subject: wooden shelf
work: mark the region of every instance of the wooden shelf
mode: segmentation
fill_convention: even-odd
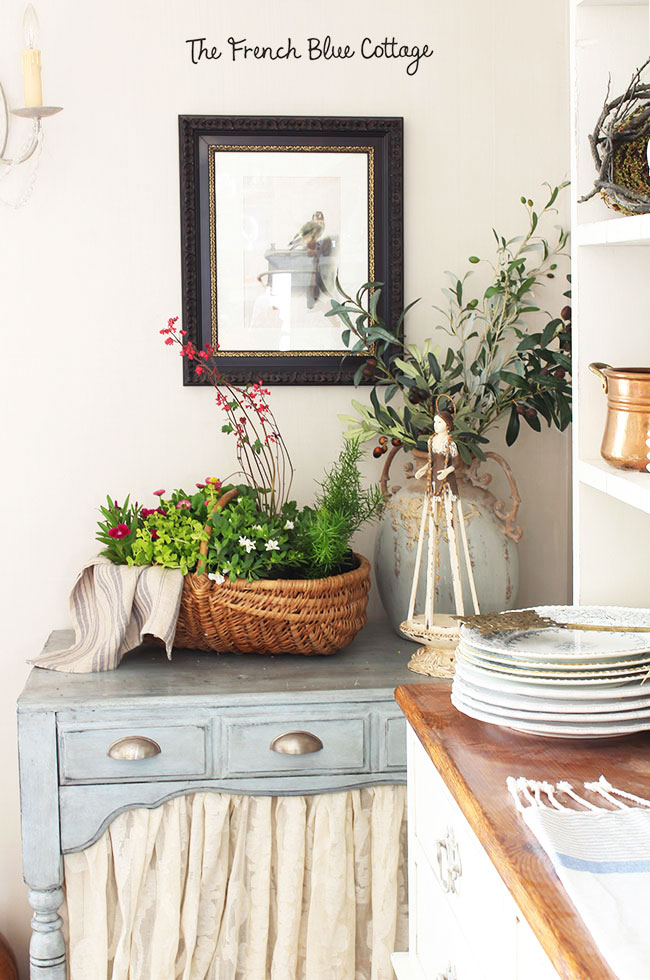
[[[578,481],[650,515],[650,473],[621,470],[612,467],[601,459],[578,460],[576,467]]]
[[[578,224],[574,234],[576,243],[580,245],[635,245],[650,244],[650,214],[644,214],[589,222]]]

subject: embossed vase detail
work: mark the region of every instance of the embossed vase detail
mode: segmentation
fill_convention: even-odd
[[[510,507],[490,493],[491,474],[479,472],[479,460],[468,466],[457,464],[456,473],[463,509],[471,563],[481,610],[486,612],[513,608],[516,604],[519,582],[519,563],[517,543],[523,534],[516,520],[521,499],[509,465],[496,453],[486,452],[486,456],[501,466],[508,480],[512,501]],[[405,465],[405,480],[403,485],[390,488],[388,482],[390,465],[397,450],[392,450],[386,460],[381,482],[387,502],[379,524],[374,557],[375,579],[383,605],[394,630],[401,636],[399,625],[406,617],[414,571],[418,535],[425,492],[425,479],[415,479],[413,473],[426,459],[426,453],[413,451],[417,463],[409,462]],[[448,540],[445,526],[439,528],[437,575],[435,601],[436,612],[453,614],[455,610]],[[416,604],[416,613],[424,608],[425,581],[423,576],[420,581]],[[471,608],[469,580],[463,568],[461,579],[467,608]]]

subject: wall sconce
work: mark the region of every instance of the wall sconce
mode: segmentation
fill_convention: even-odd
[[[33,124],[30,136],[18,153],[12,158],[5,157],[9,128],[9,112],[4,91],[0,83],[0,177],[6,178],[20,165],[32,159],[31,174],[27,187],[18,201],[12,202],[2,199],[3,203],[15,208],[25,204],[32,192],[43,139],[42,119],[61,111],[61,107],[43,105],[41,74],[41,53],[38,48],[39,24],[33,5],[29,3],[25,11],[23,22],[25,48],[22,52],[22,68],[24,79],[25,106],[10,110],[13,115],[31,119]]]

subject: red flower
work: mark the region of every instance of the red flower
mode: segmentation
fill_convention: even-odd
[[[166,516],[166,512],[163,508],[159,507],[160,508],[157,508],[155,512],[160,514],[164,516]]]
[[[200,365],[196,365],[195,370],[196,375],[200,375],[205,373],[205,368],[204,368]]]
[[[165,344],[168,345],[170,345],[174,344],[174,339],[171,337],[167,337],[165,340]]]
[[[177,509],[190,509],[191,507],[191,502],[187,499],[183,499],[178,502],[176,506]]]
[[[204,483],[197,483],[195,484],[197,488],[201,489],[205,488],[206,484]]]
[[[153,541],[157,540],[159,536],[156,528],[152,528],[150,531],[151,536],[151,540]]]
[[[122,523],[114,527],[109,529],[108,534],[111,538],[118,539],[123,538],[127,536],[131,533],[130,529],[127,524]]]
[[[164,495],[166,491],[164,489],[160,489],[153,492],[153,494],[157,496],[162,496]]]

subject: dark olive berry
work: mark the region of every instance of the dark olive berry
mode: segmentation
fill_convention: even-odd
[[[522,404],[517,404],[516,407],[518,414],[523,415],[525,412],[525,408]]]
[[[391,442],[394,447],[398,447],[402,445],[402,444],[401,440],[396,437],[393,437],[391,441]]]
[[[526,417],[530,420],[534,420],[532,419],[536,418],[537,413],[535,409],[531,407],[526,409]]]
[[[383,454],[387,452],[388,450],[388,449],[387,445],[382,445],[380,448],[380,452]]]
[[[380,445],[385,445],[387,442],[387,437],[386,437],[382,435],[382,436],[379,437],[378,441]]]
[[[564,369],[560,367],[553,372],[555,377],[560,378],[560,379],[564,378],[566,373]]]
[[[367,366],[368,366],[374,369],[375,368],[377,364],[377,360],[373,357],[369,357],[366,361]]]
[[[550,373],[549,368],[545,367],[541,369],[540,374],[545,377],[549,375]]]
[[[374,368],[369,366],[366,363],[362,369],[362,376],[367,379],[373,378],[374,374]]]
[[[567,305],[562,309],[560,313],[560,317],[564,320],[571,321],[571,307]]]
[[[376,446],[373,450],[373,455],[375,458],[379,458],[382,454],[382,449],[380,446]]]

